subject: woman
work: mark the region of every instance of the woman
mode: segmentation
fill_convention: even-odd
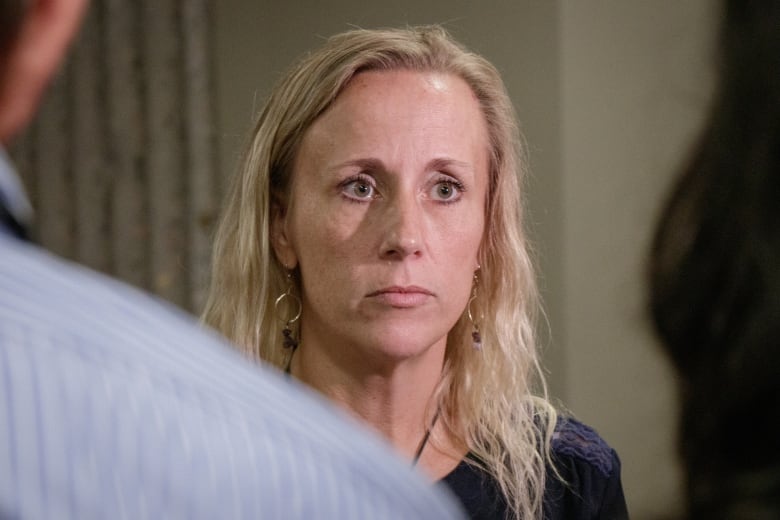
[[[204,319],[252,355],[278,367],[316,389],[384,435],[400,453],[434,479],[448,483],[474,518],[539,518],[601,518],[626,516],[616,455],[590,429],[572,420],[561,420],[548,402],[535,344],[533,322],[539,303],[521,224],[519,139],[511,104],[497,71],[484,59],[461,48],[438,26],[401,30],[357,30],[338,35],[294,67],[275,88],[252,133],[240,173],[233,186],[216,240],[212,287]]]

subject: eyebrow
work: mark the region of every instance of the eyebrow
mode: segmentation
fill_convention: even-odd
[[[354,167],[356,166],[362,169],[375,170],[380,169],[384,169],[384,165],[382,161],[376,158],[361,158],[350,160],[334,165],[330,170],[334,171],[339,170],[345,167]]]
[[[358,167],[362,169],[371,170],[385,169],[384,164],[380,159],[374,158],[359,158],[336,164],[330,169],[334,171],[346,167]],[[426,166],[428,170],[439,170],[453,166],[471,171],[475,168],[469,163],[446,157],[439,157],[431,160]]]
[[[449,167],[453,166],[471,171],[475,168],[469,163],[462,161],[457,160],[447,157],[442,157],[440,158],[436,158],[429,162],[428,165],[429,169],[438,170],[445,169]]]

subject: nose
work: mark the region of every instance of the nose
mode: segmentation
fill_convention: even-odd
[[[410,256],[418,256],[422,253],[423,239],[422,241],[423,225],[419,208],[416,200],[405,201],[397,200],[389,204],[385,213],[382,217],[383,233],[380,248],[380,256],[384,259],[403,259]]]

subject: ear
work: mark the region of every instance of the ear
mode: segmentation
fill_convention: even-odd
[[[45,88],[58,69],[65,53],[78,28],[86,6],[87,0],[32,0],[27,2],[22,23],[15,41],[11,43],[4,59],[4,68],[0,85],[0,141],[7,144],[14,135],[22,130],[33,116]]]
[[[276,201],[272,203],[271,214],[271,240],[273,249],[278,260],[286,269],[291,270],[297,266],[298,262],[297,256],[290,236],[288,232],[288,208],[282,203]]]

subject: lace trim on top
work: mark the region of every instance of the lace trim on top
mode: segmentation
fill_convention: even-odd
[[[584,460],[593,466],[605,477],[609,477],[614,469],[612,450],[608,444],[590,427],[571,418],[560,418],[552,439],[552,450],[554,454],[560,454]]]

